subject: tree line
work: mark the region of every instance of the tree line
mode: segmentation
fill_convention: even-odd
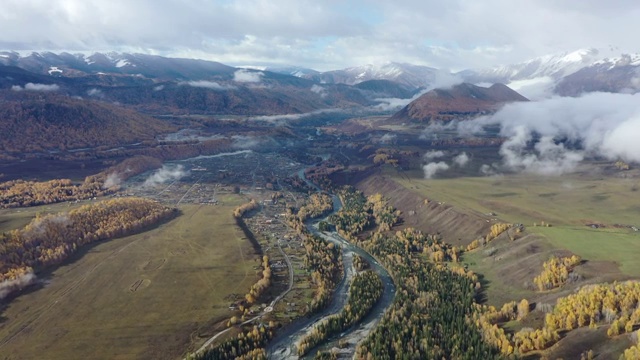
[[[240,205],[234,209],[233,214],[234,217],[239,218],[243,216],[247,213],[253,210],[258,209],[260,205],[258,203],[255,199],[252,199],[248,202]]]
[[[167,207],[150,200],[139,198],[121,198],[103,201],[96,204],[86,205],[66,213],[60,213],[43,216],[39,215],[23,228],[0,234],[0,282],[15,280],[20,276],[28,273],[33,269],[38,269],[60,263],[82,246],[94,242],[123,236],[138,232],[149,226],[171,218],[177,215],[177,209]]]

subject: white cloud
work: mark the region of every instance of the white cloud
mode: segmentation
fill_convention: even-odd
[[[88,90],[87,93],[88,96],[97,97],[103,97],[103,94],[101,90],[94,88],[92,88]]]
[[[384,144],[388,144],[396,140],[397,136],[397,135],[389,133],[385,133],[379,140],[380,143]]]
[[[106,178],[103,187],[105,189],[115,188],[119,187],[122,181],[120,177],[117,173],[113,172],[115,173],[110,173]]]
[[[40,91],[44,92],[55,91],[59,90],[59,86],[55,84],[47,85],[49,84],[31,83],[27,83],[24,87],[18,86],[20,85],[15,85],[11,87],[11,90],[16,91]]]
[[[241,70],[237,70],[234,74],[234,80],[235,82],[246,83],[257,83],[261,82],[261,78],[264,74],[261,72],[257,71],[253,71],[244,69],[239,69]]]
[[[0,48],[21,50],[38,49],[84,51],[113,50],[206,58],[228,63],[247,64],[264,63],[297,64],[324,70],[390,60],[457,69],[489,66],[499,63],[511,63],[544,54],[586,47],[619,47],[621,52],[637,50],[637,42],[634,35],[639,29],[640,7],[632,0],[609,2],[590,0],[577,2],[544,0],[487,0],[479,3],[466,0],[437,1],[433,0],[402,0],[391,2],[378,0],[328,1],[294,0],[228,0],[224,1],[136,0],[5,0],[0,3],[0,19],[4,28],[0,35]]]
[[[216,82],[203,80],[200,80],[196,81],[180,82],[179,85],[183,85],[201,88],[205,88],[215,90],[221,91],[235,89],[235,87],[233,86],[222,85]]]
[[[180,179],[189,174],[182,165],[163,165],[162,168],[156,171],[149,176],[144,182],[142,186],[145,187],[149,187],[158,185],[163,184],[170,181],[176,181]]]
[[[493,176],[497,175],[497,171],[495,166],[486,164],[483,164],[480,168],[480,173],[485,176]]]
[[[0,282],[0,300],[2,300],[8,295],[13,292],[20,290],[36,282],[36,277],[32,270],[25,273],[18,275],[17,278],[9,280],[9,279]]]
[[[500,134],[507,138],[500,150],[504,165],[512,170],[533,172],[549,175],[556,175],[572,171],[584,158],[592,156],[613,160],[620,159],[630,162],[640,163],[640,101],[640,95],[600,93],[593,93],[577,98],[557,97],[536,102],[508,104],[494,115],[458,123],[460,133],[466,135],[479,132],[483,126],[494,125],[500,126]]]
[[[325,97],[327,96],[327,93],[325,88],[316,84],[314,84],[309,90],[319,95],[324,98]]]
[[[265,115],[255,116],[248,118],[249,120],[262,121],[270,122],[276,124],[285,124],[289,121],[293,121],[308,117],[311,117],[317,115],[331,113],[337,113],[342,111],[342,109],[323,109],[319,110],[315,110],[310,112],[297,114],[270,115]]]
[[[449,169],[449,165],[448,165],[444,162],[433,162],[423,166],[423,168],[424,174],[426,179],[430,179],[434,177],[438,172],[445,171]]]
[[[465,167],[468,163],[470,159],[466,152],[463,152],[453,158],[453,163],[460,167]]]
[[[527,98],[531,100],[539,100],[552,97],[554,88],[556,84],[554,80],[550,77],[540,77],[538,78],[514,81],[508,84],[509,87]]]
[[[431,150],[426,153],[425,152],[424,158],[428,160],[440,158],[444,157],[446,155],[444,151],[438,150]]]
[[[240,149],[253,149],[259,147],[263,143],[265,139],[254,136],[240,135],[236,135],[232,136],[233,141],[232,147]]]

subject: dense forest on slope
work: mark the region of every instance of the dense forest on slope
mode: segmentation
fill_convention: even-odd
[[[176,215],[177,211],[150,200],[138,198],[123,198],[104,201],[96,204],[86,205],[69,212],[37,217],[22,229],[0,234],[0,290],[7,290],[6,287],[22,285],[18,281],[25,276],[32,276],[34,270],[61,262],[83,245],[98,241],[126,235],[139,231],[146,227],[168,219]]]
[[[73,98],[53,93],[22,91],[3,91],[1,95],[3,100],[0,104],[0,151],[12,153],[39,152],[50,150],[63,150],[104,146],[116,146],[154,139],[156,135],[173,131],[173,127],[161,121],[134,111],[103,102]]]

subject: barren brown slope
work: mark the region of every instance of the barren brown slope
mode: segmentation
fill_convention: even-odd
[[[495,84],[488,88],[481,87],[467,83],[463,83],[455,86],[449,89],[437,89],[431,90],[409,104],[391,118],[392,121],[405,121],[409,120],[422,121],[440,118],[447,120],[447,115],[460,114],[475,114],[490,111],[494,111],[502,105],[509,102],[520,101],[528,101],[526,98],[513,90],[502,84]]]
[[[375,193],[381,193],[388,199],[392,205],[403,212],[404,223],[400,227],[413,227],[427,233],[439,233],[443,235],[446,242],[456,245],[466,245],[475,239],[488,233],[492,224],[488,217],[471,210],[458,209],[446,204],[431,200],[425,203],[425,197],[404,187],[397,183],[391,178],[380,173],[365,174],[355,179],[353,185],[368,195]]]

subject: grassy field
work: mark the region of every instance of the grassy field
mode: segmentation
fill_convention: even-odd
[[[556,177],[547,177],[532,175],[512,175],[496,177],[465,177],[441,179],[422,179],[420,173],[417,172],[408,177],[394,176],[394,179],[405,187],[430,199],[445,202],[457,207],[470,209],[483,213],[497,213],[498,217],[506,221],[522,223],[529,225],[543,221],[556,225],[581,225],[592,222],[600,222],[608,224],[623,224],[640,225],[640,204],[637,200],[640,193],[635,191],[639,180],[595,175],[575,174]]]
[[[187,351],[197,348],[213,330],[218,322],[229,317],[230,294],[243,295],[257,278],[254,268],[258,263],[249,242],[243,238],[231,215],[232,209],[243,200],[235,196],[225,197],[223,206],[191,205],[180,206],[183,214],[175,220],[147,232],[98,244],[67,264],[40,278],[47,285],[16,298],[0,312],[0,354],[7,359],[31,359],[44,357],[48,359],[127,359],[140,358],[173,359],[181,358]],[[22,223],[32,209],[19,216],[0,215],[3,228]]]
[[[34,218],[35,218],[37,213],[46,214],[62,212],[66,212],[84,205],[91,203],[91,201],[86,200],[76,203],[60,203],[34,207],[14,209],[0,209],[0,231],[7,231],[24,227],[27,224]]]
[[[640,254],[640,232],[636,232],[626,229],[593,229],[586,227],[578,227],[564,226],[562,227],[552,227],[548,228],[538,227],[529,229],[533,232],[544,235],[550,243],[556,247],[566,249],[582,257],[591,261],[604,261],[615,262],[623,273],[636,277],[640,277],[640,263],[638,260],[638,254]]]
[[[559,177],[547,177],[524,174],[491,177],[463,176],[444,179],[423,179],[417,170],[408,174],[387,169],[384,174],[410,191],[420,196],[452,206],[458,211],[486,215],[492,213],[502,221],[526,224],[529,237],[515,242],[505,241],[492,243],[486,247],[464,255],[464,262],[469,263],[472,269],[485,277],[488,301],[495,305],[523,298],[554,302],[565,290],[542,294],[530,290],[524,285],[542,270],[542,263],[553,255],[577,254],[588,262],[577,269],[589,283],[640,277],[640,264],[634,255],[640,253],[640,234],[627,226],[640,226],[640,203],[636,200],[638,179],[619,177],[614,174],[604,175],[601,167],[594,166],[591,170]],[[488,248],[494,248],[495,255],[487,255]],[[593,228],[587,224],[599,224],[605,227]],[[539,226],[543,222],[553,224],[549,227]]]

